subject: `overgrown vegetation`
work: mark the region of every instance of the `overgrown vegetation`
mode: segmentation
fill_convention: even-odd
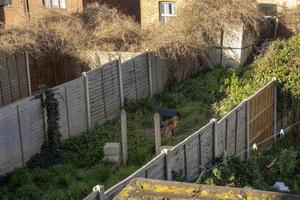
[[[300,5],[298,5],[298,7],[290,9],[287,9],[282,12],[279,17],[280,25],[281,23],[280,32],[280,36],[283,37],[289,37],[294,34],[300,33]]]
[[[9,54],[26,50],[31,55],[40,62],[53,61],[65,57],[69,57],[82,64],[86,64],[89,61],[86,56],[85,51],[93,50],[114,51],[131,51],[135,49],[138,44],[140,33],[139,25],[131,18],[124,15],[115,9],[110,9],[104,5],[99,6],[92,5],[83,12],[70,14],[63,11],[56,10],[56,11],[44,9],[42,13],[35,13],[28,22],[3,29],[0,30],[0,52]]]
[[[258,59],[249,70],[241,71],[228,68],[218,68],[206,74],[201,75],[194,79],[189,80],[177,85],[173,85],[161,94],[151,99],[146,99],[136,103],[130,103],[128,109],[128,129],[129,157],[128,166],[119,168],[102,161],[103,155],[103,147],[106,142],[120,141],[120,129],[118,121],[110,122],[95,130],[90,134],[86,134],[66,140],[58,144],[57,151],[61,159],[59,163],[45,168],[37,168],[33,170],[28,168],[19,169],[5,177],[1,181],[0,193],[2,199],[78,199],[87,195],[95,184],[104,184],[107,188],[118,182],[129,175],[139,167],[154,156],[153,119],[154,112],[161,107],[178,109],[182,119],[175,132],[176,137],[170,140],[163,138],[163,145],[173,145],[198,129],[208,122],[211,117],[221,116],[235,106],[247,96],[275,76],[279,79],[280,95],[280,100],[287,103],[296,101],[299,96],[300,87],[298,79],[300,66],[299,61],[300,35],[293,37],[287,41],[280,40],[273,43],[264,57]],[[261,183],[263,187],[268,187],[270,182],[257,182],[266,176],[260,174],[256,169],[263,165],[259,165],[259,159],[254,159],[245,164],[238,164],[242,167],[222,169],[228,179],[220,180],[215,178],[211,181],[224,184],[248,185],[254,187]],[[295,149],[280,150],[273,155],[278,155],[278,175],[288,181],[292,173],[298,173],[299,163],[290,160],[299,157],[299,150],[297,146]],[[223,176],[223,172],[214,171],[214,176]],[[299,187],[297,175],[292,183]],[[240,161],[232,160],[232,167]],[[266,163],[272,162],[272,158],[267,158]],[[245,178],[244,173],[249,177],[253,177],[256,179]],[[229,177],[234,172],[234,179]],[[298,191],[293,185],[293,191]],[[268,175],[272,178],[273,172]],[[275,173],[274,178],[279,176]]]
[[[178,8],[178,16],[173,20],[168,23],[154,26],[143,29],[130,17],[124,15],[115,9],[109,8],[104,5],[93,4],[81,13],[68,14],[62,11],[58,11],[45,10],[41,13],[34,13],[31,17],[31,21],[12,27],[8,27],[0,30],[0,53],[12,53],[27,50],[33,57],[42,61],[54,61],[58,58],[69,57],[74,59],[80,63],[85,64],[88,60],[85,55],[85,51],[93,50],[110,51],[143,51],[147,48],[158,52],[164,52],[164,55],[175,58],[202,55],[210,47],[216,45],[216,40],[219,40],[220,36],[222,30],[235,29],[237,25],[243,25],[252,30],[251,33],[258,33],[260,15],[256,8],[256,4],[254,0],[231,1],[225,0],[205,1],[189,0],[183,3],[182,8]]]
[[[225,163],[216,167],[213,167],[206,172],[201,175],[203,175],[198,182],[205,184],[237,187],[247,187],[264,190],[275,190],[272,186],[277,182],[283,182],[288,186],[291,193],[300,194],[300,152],[299,133],[295,132],[290,132],[291,135],[287,136],[277,143],[272,150],[262,153],[258,153],[246,161],[242,161],[236,157],[229,157],[231,158],[224,157],[219,160]]]
[[[243,26],[247,30],[251,30],[251,33],[247,31],[248,36],[253,37],[258,36],[261,16],[256,7],[257,3],[253,0],[243,0],[239,1],[231,0],[213,0],[215,1],[207,0],[188,0],[183,2],[182,6],[178,6],[177,16],[172,20],[165,24],[152,27],[147,41],[145,41],[146,45],[157,52],[161,52],[165,55],[176,58],[190,56],[195,56],[200,55],[204,57],[212,46],[219,44],[222,30],[227,32],[225,33],[236,37],[233,32]]]
[[[259,88],[268,82],[275,76],[278,80],[278,91],[279,105],[280,109],[285,109],[290,108],[298,104],[300,95],[300,83],[299,79],[300,75],[300,35],[298,34],[287,40],[277,40],[270,45],[266,54],[262,57],[257,59],[252,65],[250,69],[239,73],[239,77],[233,76],[230,81],[230,86],[226,90],[226,94],[227,98],[225,98],[220,102],[215,105],[215,109],[222,115],[229,111],[240,102]]]
[[[44,143],[41,148],[41,153],[35,155],[27,162],[27,166],[32,169],[39,168],[44,168],[54,164],[60,163],[61,159],[60,155],[57,149],[61,141],[61,135],[59,131],[59,121],[60,117],[59,108],[59,103],[55,96],[55,91],[47,86],[42,86],[37,94],[36,93],[36,98],[40,98],[42,107],[44,108],[47,115],[47,133],[45,137]]]

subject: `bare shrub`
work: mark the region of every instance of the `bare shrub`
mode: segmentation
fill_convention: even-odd
[[[73,58],[81,63],[88,62],[87,57],[85,52],[91,50],[114,51],[127,51],[139,48],[138,43],[140,39],[140,30],[138,25],[131,18],[121,14],[115,9],[110,9],[103,5],[95,5],[80,13],[70,14],[60,10],[51,11],[46,9],[40,14],[34,14],[39,17],[31,18],[29,22],[19,25],[8,27],[0,30],[0,52],[12,54],[13,53],[26,50],[36,59],[42,61],[54,61],[59,58],[66,57]]]
[[[295,33],[300,33],[300,4],[298,7],[291,9],[287,9],[283,10],[279,17],[279,20],[281,24],[280,36],[284,37],[288,37]]]
[[[151,27],[151,30],[145,30],[150,33],[144,44],[145,46],[172,57],[196,55],[203,55],[209,47],[214,46],[219,38],[222,30],[231,29],[235,29],[236,25],[241,25],[250,30],[252,34],[257,35],[259,32],[259,27],[261,16],[257,9],[255,0],[200,0],[187,0],[181,8],[178,8],[178,13],[176,18],[165,24],[159,25],[156,27]]]
[[[78,15],[82,19],[85,28],[91,36],[91,40],[89,41],[88,46],[92,48],[97,50],[120,51],[135,51],[140,48],[141,34],[140,27],[132,18],[122,14],[115,8],[109,8],[106,6],[100,6],[96,3],[91,5],[83,12]]]

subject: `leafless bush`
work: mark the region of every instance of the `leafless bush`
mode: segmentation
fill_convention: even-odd
[[[91,50],[114,51],[126,51],[139,48],[138,43],[140,39],[140,30],[138,25],[129,17],[123,15],[114,9],[110,9],[105,6],[94,6],[81,13],[70,14],[58,10],[54,11],[46,10],[39,14],[35,14],[36,18],[31,18],[29,22],[23,24],[5,28],[0,30],[0,52],[5,53],[13,53],[26,50],[35,58],[42,61],[49,61],[64,57],[73,58],[79,62],[86,62],[85,52]]]
[[[247,29],[251,30],[251,34],[257,35],[259,32],[259,27],[261,16],[256,7],[256,2],[253,0],[196,0],[187,0],[185,4],[180,8],[178,8],[178,16],[168,23],[159,26],[146,31],[150,32],[148,37],[144,44],[145,46],[172,57],[198,55],[204,55],[209,47],[216,45],[217,41],[220,38],[221,30],[235,29],[236,25],[242,25]]]
[[[296,8],[283,10],[279,17],[279,20],[281,24],[281,28],[280,35],[283,37],[288,37],[295,33],[300,33],[300,5]]]
[[[91,37],[91,39],[88,44],[89,47],[97,50],[122,51],[134,51],[140,48],[141,34],[140,28],[138,24],[132,18],[122,14],[116,9],[105,6],[100,6],[96,3],[89,6],[84,12],[79,14],[79,16],[82,20],[86,29]]]

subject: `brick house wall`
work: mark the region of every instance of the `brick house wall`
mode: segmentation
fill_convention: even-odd
[[[121,12],[126,15],[133,17],[137,22],[140,22],[141,20],[140,0],[86,0],[85,6],[86,6],[95,2],[97,2],[100,4],[105,4],[109,6],[110,7],[116,8]]]
[[[140,0],[140,4],[141,20],[141,26],[144,27],[148,27],[152,25],[156,25],[160,23],[160,21],[159,6],[160,2],[174,2],[176,3],[177,11],[178,13],[178,9],[184,4],[184,0]]]
[[[24,0],[12,0],[12,5],[3,7],[2,8],[3,9],[2,16],[6,25],[11,25],[23,23],[26,23],[27,18],[25,13],[24,4]],[[42,0],[28,0],[29,8],[29,12],[31,17],[36,16],[44,10],[45,8]],[[85,0],[66,0],[66,10],[67,12],[71,12],[82,11],[83,9],[83,1]],[[0,9],[0,19],[1,21],[1,7]]]

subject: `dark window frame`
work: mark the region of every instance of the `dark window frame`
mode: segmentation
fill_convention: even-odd
[[[63,9],[63,10],[67,9],[67,0],[57,0],[58,4],[58,7],[53,6],[53,0],[48,0],[50,3],[50,5],[46,5],[46,4],[45,0],[43,0],[43,3],[44,7],[49,8]],[[65,8],[61,7],[61,1],[64,1],[65,3],[65,7],[63,7]]]
[[[11,7],[12,5],[12,0],[0,0],[0,6],[7,7]]]

